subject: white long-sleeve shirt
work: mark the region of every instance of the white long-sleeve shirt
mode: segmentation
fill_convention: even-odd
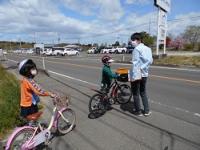
[[[135,47],[132,53],[132,67],[130,71],[130,76],[131,80],[135,80],[138,79],[138,76],[144,77],[148,77],[148,72],[150,64],[152,64],[153,61],[151,48],[150,48],[146,46],[142,43],[139,44],[139,45]]]

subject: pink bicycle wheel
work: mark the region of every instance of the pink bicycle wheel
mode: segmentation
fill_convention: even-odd
[[[30,139],[33,135],[35,131],[35,129],[31,127],[24,127],[22,128],[13,135],[12,140],[11,138],[10,143],[8,140],[8,145],[6,149],[11,150],[22,150],[22,146],[26,141],[30,140]]]
[[[76,118],[75,112],[71,109],[69,108],[67,108],[61,111],[62,115],[59,115],[58,119],[57,120],[57,126],[58,132],[62,134],[66,134],[72,130],[75,126]]]

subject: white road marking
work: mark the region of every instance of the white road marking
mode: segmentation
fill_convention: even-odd
[[[162,103],[151,100],[149,101],[152,103],[157,104],[163,107],[168,107],[166,108],[174,109],[178,111],[185,112],[183,113],[188,113],[198,117],[200,117],[200,114],[198,113],[191,112],[187,110],[181,108],[169,106],[170,105],[162,104]],[[50,72],[54,74],[68,78],[74,80],[89,84],[95,86],[100,86],[98,85],[93,83],[78,79],[78,78],[71,77],[66,75],[55,72],[49,70],[48,72]]]
[[[8,59],[7,60],[17,63],[19,62],[14,60]]]
[[[200,115],[199,113],[191,112],[187,110],[181,108],[175,107],[160,103],[161,102],[156,102],[152,100],[149,101],[152,103],[157,104],[161,106],[177,110],[177,111],[181,111],[185,113],[191,114],[196,117],[199,117],[200,119]],[[47,71],[49,72],[63,77],[77,81],[91,85],[99,87],[98,86],[100,85],[96,84],[86,81],[76,78],[66,75],[59,73],[49,70]],[[12,62],[18,63],[18,62],[14,60],[8,59],[10,61],[14,61]]]
[[[84,83],[89,84],[95,86],[99,86],[99,85],[89,82],[76,78],[62,74],[49,70],[48,71],[48,72],[58,75],[64,77],[74,80]]]
[[[196,72],[200,72],[200,69],[196,69],[184,68],[168,67],[164,66],[150,66],[150,68],[154,68],[165,69],[172,70],[187,71]],[[45,57],[44,58],[59,60],[75,60],[80,61],[80,60],[80,56],[77,60],[76,57],[73,59],[69,58],[71,59],[67,58],[67,59],[60,58]],[[121,63],[113,63],[111,64],[126,66],[130,66],[133,64]],[[89,58],[87,58],[81,57],[81,59],[86,60],[84,59],[91,60],[100,60],[100,58],[95,59]],[[38,58],[38,56],[30,56],[28,57]],[[21,57],[26,57],[24,56],[18,56]]]
[[[157,68],[162,69],[175,70],[183,71],[187,71],[200,72],[200,69],[194,69],[180,68],[166,67],[162,66],[164,67],[160,66],[151,66],[151,68]]]
[[[200,114],[198,113],[194,113],[195,116],[200,117]]]

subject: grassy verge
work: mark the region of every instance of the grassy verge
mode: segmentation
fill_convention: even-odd
[[[170,56],[160,59],[154,59],[154,64],[159,65],[167,65],[182,66],[189,66],[200,67],[200,56]]]
[[[20,92],[19,83],[18,81],[13,74],[9,73],[0,65],[0,140],[4,134],[10,129],[20,123],[19,118],[19,108]]]

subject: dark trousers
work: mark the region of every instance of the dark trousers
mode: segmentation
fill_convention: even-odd
[[[146,90],[147,77],[142,77],[142,80],[138,80],[133,82],[131,82],[131,87],[133,96],[135,111],[141,111],[140,100],[140,95],[141,97],[144,109],[144,113],[148,113],[149,111],[149,106],[148,99],[147,95]]]
[[[20,115],[25,118],[29,115],[33,114],[37,112],[38,112],[38,106],[33,104],[29,107],[22,107],[21,105],[21,111]]]

